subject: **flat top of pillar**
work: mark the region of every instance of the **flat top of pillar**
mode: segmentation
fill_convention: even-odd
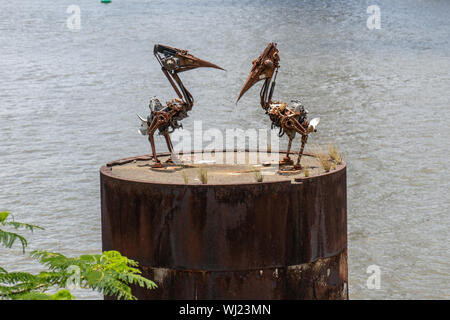
[[[328,154],[314,154],[304,153],[301,159],[301,170],[294,169],[293,164],[278,164],[286,155],[284,151],[276,152],[234,151],[218,152],[203,151],[180,154],[173,158],[174,163],[165,163],[171,157],[169,153],[158,154],[158,158],[161,162],[163,168],[152,168],[153,160],[150,155],[132,157],[111,162],[104,168],[108,169],[108,174],[124,180],[134,180],[153,183],[168,184],[202,184],[202,180],[208,184],[216,185],[227,184],[245,184],[261,182],[268,182],[291,181],[295,179],[304,179],[340,170],[346,166],[344,162],[339,163]],[[294,164],[297,159],[297,154],[291,154],[290,157]]]

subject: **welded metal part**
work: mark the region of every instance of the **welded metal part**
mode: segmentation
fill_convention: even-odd
[[[334,171],[319,175],[295,180],[229,185],[197,185],[157,184],[149,182],[125,179],[114,175],[110,167],[146,157],[142,156],[113,162],[101,168],[102,238],[103,250],[118,250],[129,258],[139,261],[144,273],[155,280],[160,287],[154,291],[135,288],[134,293],[141,299],[347,299],[347,236],[346,169],[344,164]]]
[[[278,127],[280,137],[286,133],[289,139],[288,149],[285,157],[279,164],[292,164],[293,162],[289,157],[292,141],[297,133],[302,136],[300,149],[294,169],[301,169],[300,163],[304,148],[310,133],[315,131],[320,118],[313,119],[315,125],[310,125],[307,119],[308,112],[298,100],[291,100],[292,105],[279,101],[273,101],[272,98],[276,82],[275,82],[278,72],[280,58],[276,43],[269,43],[261,55],[252,62],[252,68],[249,75],[240,92],[236,102],[255,84],[261,80],[265,80],[260,92],[260,104],[269,116],[272,122],[271,128]]]
[[[214,64],[196,57],[189,53],[188,51],[160,44],[154,45],[154,54],[161,66],[161,69],[175,91],[178,97],[167,102],[165,108],[156,97],[152,97],[149,104],[150,114],[145,122],[143,117],[139,116],[141,122],[140,133],[148,136],[152,151],[154,163],[153,167],[163,167],[158,159],[154,141],[154,133],[158,130],[160,134],[165,137],[169,151],[173,154],[173,149],[170,134],[176,129],[183,126],[178,122],[187,117],[187,112],[191,110],[194,104],[194,100],[192,95],[186,88],[178,75],[178,73],[201,67],[209,67],[223,70],[222,68]],[[169,162],[173,161],[170,157]]]

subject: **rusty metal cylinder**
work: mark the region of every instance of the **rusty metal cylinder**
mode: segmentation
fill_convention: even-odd
[[[152,290],[134,288],[133,293],[140,299],[348,299],[347,270],[347,222],[346,167],[344,163],[330,172],[306,178],[273,182],[260,182],[240,184],[167,184],[128,179],[114,175],[110,166],[103,166],[100,171],[101,186],[102,241],[104,250],[118,250],[124,255],[139,262],[144,275],[157,283],[159,288]]]

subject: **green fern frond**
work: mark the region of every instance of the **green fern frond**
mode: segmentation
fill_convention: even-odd
[[[25,252],[25,249],[27,245],[28,244],[26,239],[22,236],[16,233],[12,232],[5,231],[0,229],[0,244],[8,248],[11,248],[16,241],[20,241],[22,247],[22,251]]]
[[[39,226],[25,223],[24,223],[12,221],[8,221],[3,223],[4,226],[11,226],[16,229],[26,229],[32,232],[36,229],[44,230],[45,229]]]
[[[101,254],[83,255],[76,257],[67,257],[59,253],[40,250],[31,251],[31,257],[37,260],[48,269],[38,274],[23,272],[9,272],[5,269],[0,267],[0,299],[52,300],[71,300],[76,298],[65,287],[77,278],[74,283],[79,284],[81,288],[89,288],[100,292],[105,295],[115,296],[117,299],[136,300],[132,293],[130,285],[135,285],[152,290],[158,286],[152,281],[142,276],[138,262],[121,255],[119,251],[106,251]],[[0,229],[0,243],[9,248],[17,241],[21,243],[24,251],[28,241],[19,234]],[[0,226],[8,226],[15,229],[26,229],[32,231],[40,227],[33,225],[7,220],[12,218],[9,211],[0,212]],[[52,295],[45,292],[49,289],[63,289]]]
[[[3,284],[14,284],[22,282],[32,282],[36,281],[36,276],[32,274],[24,272],[14,272],[6,273],[8,272],[4,273],[0,273],[0,283]]]
[[[63,273],[42,272],[36,275],[24,272],[12,272],[8,273],[0,273],[0,297],[7,297],[11,299],[20,299],[23,295],[34,292],[43,292],[54,286],[60,287],[64,287],[66,280],[66,275]]]
[[[66,270],[69,266],[73,265],[77,265],[76,260],[72,258],[68,258],[65,256],[59,253],[48,252],[43,250],[35,250],[30,253],[30,257],[37,259],[42,264],[48,267],[52,271],[62,271]]]
[[[19,229],[23,228],[32,231],[35,229],[39,229],[43,230],[44,228],[41,227],[36,225],[19,222],[15,222],[12,214],[8,211],[2,211],[4,212],[0,212],[0,225],[7,226],[11,226],[15,228],[15,229]],[[9,217],[12,217],[12,221],[7,221]]]
[[[40,292],[28,292],[23,294],[14,296],[13,299],[16,300],[52,300],[50,294],[48,294]]]
[[[27,240],[23,236],[16,233],[0,229],[0,244],[10,249],[16,241],[20,241],[22,248],[23,253],[27,245]],[[0,226],[11,227],[17,230],[20,229],[26,229],[32,232],[36,229],[44,229],[35,225],[18,222],[15,222],[12,217],[12,221],[8,221],[13,215],[8,211],[0,212]]]
[[[132,284],[136,284],[140,286],[141,287],[145,287],[149,289],[153,289],[157,288],[157,284],[152,281],[138,274],[129,273],[119,274],[119,279],[127,283]]]

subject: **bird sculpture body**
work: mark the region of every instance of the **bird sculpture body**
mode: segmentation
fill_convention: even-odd
[[[304,148],[310,133],[315,131],[320,119],[315,118],[308,122],[307,118],[308,110],[306,110],[299,100],[291,100],[291,105],[281,101],[275,101],[271,99],[274,91],[280,61],[279,54],[276,43],[269,43],[261,55],[253,61],[252,69],[237,99],[237,103],[244,93],[260,80],[264,80],[260,93],[260,104],[272,122],[272,128],[279,127],[279,136],[287,135],[289,139],[287,152],[285,157],[279,163],[283,165],[293,165],[293,169],[301,169],[300,163]],[[297,133],[301,135],[301,145],[295,165],[290,156],[292,141]]]
[[[182,127],[180,121],[187,117],[194,104],[193,97],[183,84],[178,74],[190,70],[201,67],[209,67],[223,70],[222,68],[214,64],[196,57],[191,54],[187,51],[164,45],[156,44],[154,47],[154,54],[161,66],[162,71],[169,81],[176,93],[178,97],[167,102],[165,107],[156,97],[152,97],[149,104],[150,114],[146,119],[138,115],[141,122],[140,133],[148,136],[152,151],[154,163],[151,167],[158,168],[162,167],[162,163],[158,160],[154,140],[154,133],[158,130],[160,135],[165,136],[166,144],[172,156],[166,162],[173,162],[174,151],[170,135],[175,129]]]

